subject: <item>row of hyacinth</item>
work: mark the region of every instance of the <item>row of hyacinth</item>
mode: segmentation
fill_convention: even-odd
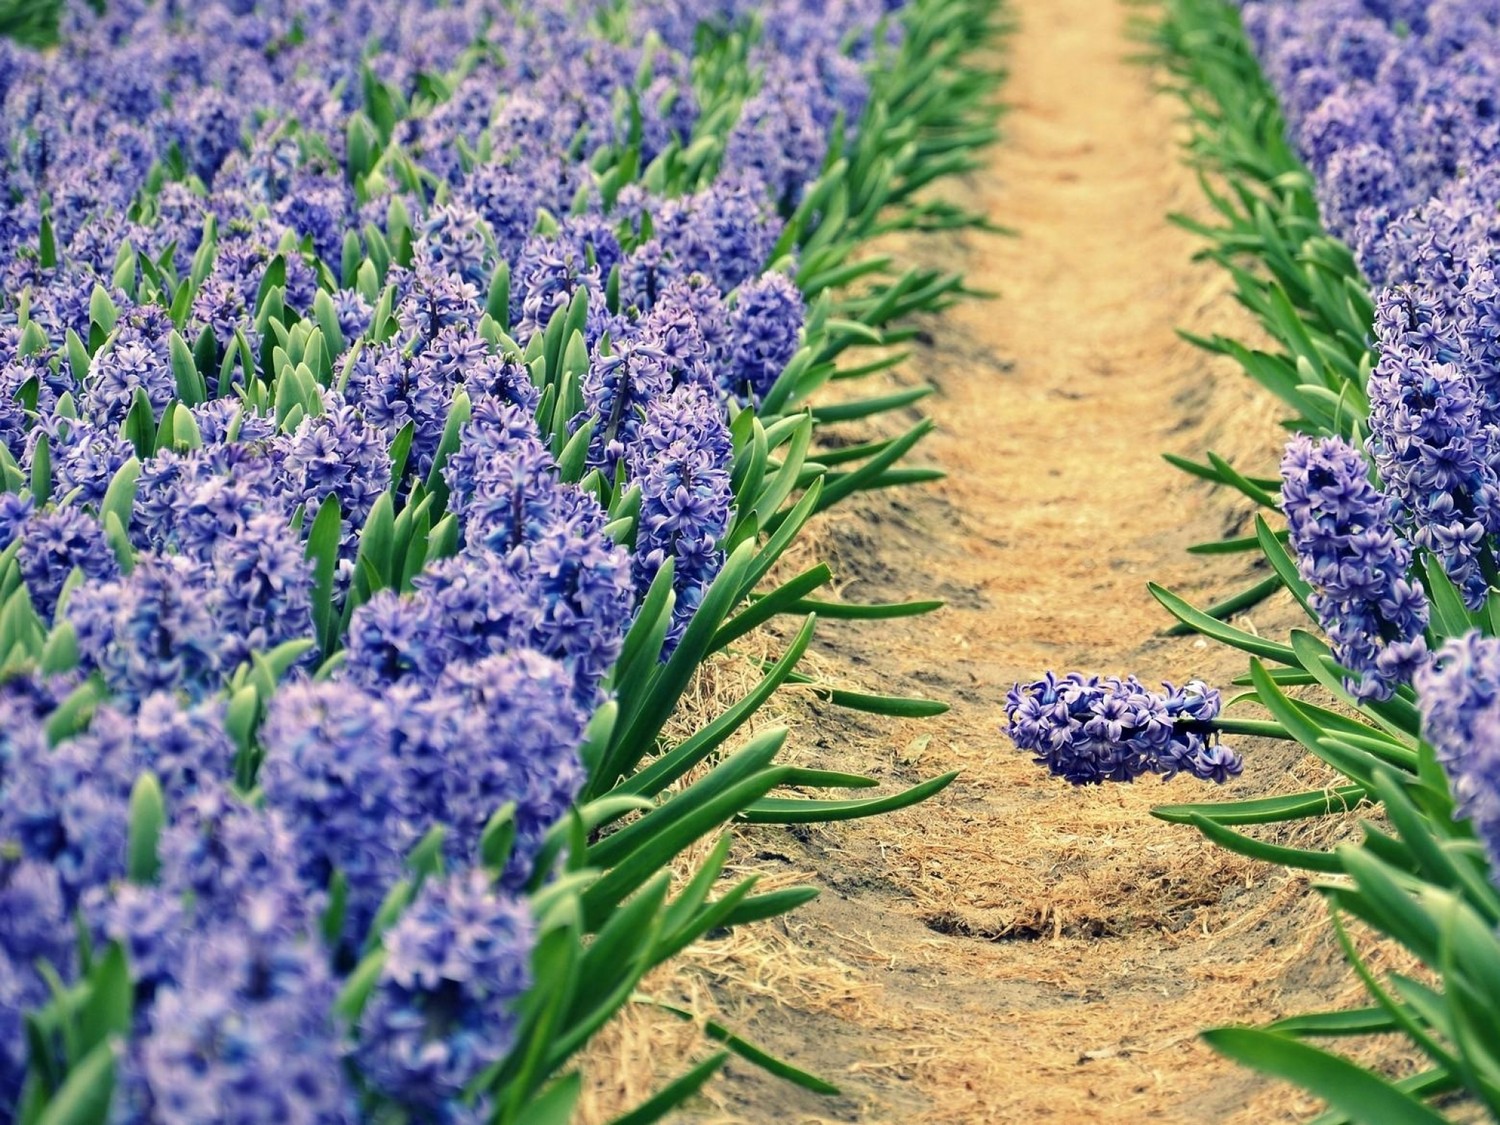
[[[111,0],[102,15],[81,0],[66,6],[60,48],[43,54],[0,45],[0,471],[0,567],[8,607],[68,642],[75,668],[13,676],[0,690],[0,1117],[16,1110],[27,1063],[22,1021],[115,941],[126,952],[136,992],[132,1036],[118,1063],[115,1122],[353,1121],[384,1105],[420,1121],[487,1119],[462,1093],[511,1046],[514,1002],[529,985],[530,913],[517,894],[543,837],[584,783],[578,749],[642,595],[669,561],[676,599],[668,650],[718,571],[731,514],[729,411],[764,397],[799,345],[805,307],[794,283],[767,268],[789,210],[822,167],[831,139],[861,116],[873,52],[899,33],[884,0],[679,0],[673,3],[334,0]],[[603,182],[600,156],[632,151],[636,168],[698,139],[704,108],[694,54],[718,30],[753,27],[748,85],[724,104],[721,171],[680,195]],[[384,935],[380,974],[353,1027],[335,1021],[330,1004],[413,847],[439,825],[450,876],[431,879]],[[562,436],[587,431],[589,487],[563,473],[532,346],[583,295],[587,359]],[[449,519],[451,550],[399,583],[362,597],[360,528],[421,494],[433,529]],[[248,755],[227,730],[224,683],[251,658],[289,646],[288,670]],[[152,883],[125,880],[131,794],[145,773],[158,780],[170,816]],[[337,513],[332,631],[319,631],[310,530],[324,510]],[[476,868],[485,825],[511,804],[517,837],[498,887]],[[50,746],[49,720],[88,683],[107,691],[87,728]],[[622,542],[600,498],[629,485],[640,489],[634,532]]]
[[[1446,1123],[1454,1106],[1500,1121],[1495,1064],[1464,1029],[1488,1026],[1482,983],[1500,972],[1500,668],[1497,514],[1496,378],[1495,158],[1500,140],[1500,4],[1483,0],[1169,0],[1159,30],[1161,54],[1195,120],[1192,150],[1227,180],[1207,252],[1241,281],[1238,295],[1275,343],[1268,352],[1224,337],[1206,342],[1296,409],[1277,482],[1242,478],[1212,453],[1200,472],[1285,515],[1284,533],[1257,515],[1253,535],[1210,548],[1261,555],[1271,574],[1260,584],[1203,612],[1161,589],[1152,592],[1190,630],[1252,656],[1242,698],[1263,708],[1267,718],[1222,720],[1219,728],[1283,739],[1333,771],[1338,780],[1290,794],[1157,808],[1160,819],[1195,825],[1216,847],[1290,870],[1325,873],[1311,884],[1326,899],[1333,931],[1369,994],[1367,1009],[1293,1013],[1263,1027],[1212,1027],[1203,1037],[1225,1057],[1327,1103],[1325,1118],[1376,1125],[1399,1118]],[[1321,626],[1329,644],[1298,627],[1274,641],[1248,621],[1223,621],[1281,588]],[[1421,1061],[1412,1076],[1349,1054],[1346,1037],[1392,1033]],[[1345,932],[1350,919],[1425,969],[1421,986],[1366,959]],[[1346,825],[1357,807],[1376,811],[1324,847],[1305,827],[1311,818]],[[1288,136],[1267,136],[1281,102]]]
[[[1428,616],[1422,580],[1411,568],[1416,550],[1429,554],[1471,610],[1480,608],[1500,578],[1500,284],[1500,191],[1494,171],[1500,161],[1500,4],[1482,0],[1345,0],[1323,4],[1249,0],[1241,5],[1244,28],[1282,105],[1291,139],[1313,176],[1326,231],[1348,244],[1376,295],[1367,454],[1338,440],[1293,443],[1283,464],[1283,498],[1300,572],[1313,588],[1315,608],[1341,661],[1357,674],[1350,686],[1361,696],[1383,700],[1400,684],[1416,682],[1426,734],[1448,769],[1465,813],[1500,856],[1492,771],[1481,759],[1494,734],[1483,717],[1492,690],[1484,643],[1472,635],[1429,658],[1423,638]]]
[[[1467,0],[1428,3],[1345,0],[1327,5],[1256,0],[1242,4],[1245,28],[1282,103],[1291,137],[1315,179],[1322,220],[1329,233],[1349,244],[1377,296],[1374,342],[1378,358],[1369,385],[1369,454],[1384,492],[1393,499],[1396,534],[1435,558],[1471,609],[1479,607],[1498,578],[1496,536],[1500,531],[1500,449],[1493,434],[1500,417],[1500,288],[1493,269],[1500,241],[1494,168],[1500,157],[1500,108],[1493,93],[1500,78],[1500,4]],[[1350,664],[1389,691],[1390,680],[1374,664]]]

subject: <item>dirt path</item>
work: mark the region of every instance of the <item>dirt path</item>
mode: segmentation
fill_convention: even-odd
[[[1310,922],[1322,911],[1301,879],[1232,858],[1147,817],[1151,804],[1212,796],[1190,779],[1078,793],[1046,777],[998,733],[1005,689],[1048,668],[1137,673],[1149,681],[1200,676],[1226,687],[1242,662],[1199,641],[1158,636],[1167,619],[1144,588],[1154,578],[1206,603],[1244,584],[1243,563],[1193,559],[1184,548],[1228,531],[1245,513],[1164,465],[1160,451],[1218,449],[1263,472],[1277,450],[1274,405],[1175,336],[1175,327],[1250,332],[1215,269],[1190,264],[1193,240],[1164,221],[1167,211],[1199,207],[1197,188],[1176,152],[1176,105],[1152,93],[1149,71],[1129,61],[1128,6],[1108,0],[1012,0],[1019,27],[1010,45],[1006,140],[958,195],[1022,234],[1017,240],[972,237],[914,251],[955,265],[1002,300],[966,305],[931,325],[932,344],[909,365],[940,392],[923,405],[940,424],[924,455],[950,473],[942,485],[874,499],[825,528],[851,601],[945,595],[947,610],[912,622],[822,625],[819,654],[828,675],[873,689],[951,699],[953,711],[934,722],[877,721],[813,703],[793,726],[805,755],[817,763],[874,772],[895,784],[961,767],[963,778],[930,806],[862,825],[756,836],[755,867],[813,876],[825,894],[782,926],[779,947],[728,950],[708,968],[761,992],[727,1013],[758,1042],[842,1084],[842,1099],[807,1097],[738,1065],[716,1089],[717,1121],[1007,1122],[1280,1120],[1309,1108],[1217,1059],[1194,1039],[1199,1028],[1326,1002],[1345,976]],[[1309,768],[1282,748],[1253,746],[1241,794],[1287,789]]]
[[[1262,1122],[1300,1119],[1312,1106],[1219,1060],[1195,1038],[1201,1027],[1326,1006],[1350,994],[1348,975],[1326,938],[1322,906],[1302,879],[1206,847],[1195,832],[1150,820],[1152,804],[1212,798],[1191,779],[1074,792],[1014,751],[999,729],[1006,688],[1050,668],[1138,674],[1149,681],[1199,676],[1224,688],[1245,667],[1237,656],[1194,639],[1161,637],[1168,620],[1144,588],[1154,578],[1205,605],[1246,584],[1243,558],[1193,559],[1184,548],[1244,527],[1244,508],[1169,468],[1159,453],[1218,451],[1258,473],[1273,466],[1279,443],[1275,407],[1230,366],[1213,363],[1174,335],[1177,327],[1254,336],[1217,269],[1190,264],[1195,241],[1164,221],[1168,211],[1200,209],[1198,187],[1179,161],[1176,104],[1153,93],[1151,73],[1133,62],[1126,0],[1009,0],[1019,25],[1009,45],[1006,137],[987,168],[951,193],[1021,235],[918,241],[901,252],[963,271],[1000,301],[966,304],[934,322],[905,379],[932,381],[940,392],[921,405],[940,423],[921,455],[949,472],[942,484],[872,497],[824,523],[814,554],[833,559],[850,601],[945,596],[947,610],[901,622],[821,624],[813,665],[845,686],[951,700],[953,710],[935,721],[880,720],[805,700],[789,709],[794,752],[812,764],[875,774],[892,787],[958,767],[963,777],[926,807],[852,826],[749,832],[739,869],[823,887],[821,898],[788,918],[705,943],[647,991],[697,1007],[717,1005],[722,1020],[767,1048],[841,1085],[840,1098],[817,1098],[734,1062],[687,1119],[742,1122]],[[639,1016],[613,1028],[592,1069],[587,1121],[602,1121],[682,1069],[683,1032]],[[1249,745],[1240,796],[1321,784],[1316,768],[1282,745]],[[1272,604],[1241,626],[1284,630],[1287,608]]]

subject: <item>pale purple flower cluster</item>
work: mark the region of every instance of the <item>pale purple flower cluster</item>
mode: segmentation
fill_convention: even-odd
[[[1397,505],[1371,483],[1367,463],[1357,448],[1340,438],[1313,440],[1302,435],[1288,444],[1281,466],[1283,506],[1300,575],[1313,589],[1311,604],[1330,639],[1336,659],[1354,674],[1347,686],[1359,698],[1387,699],[1398,684],[1408,683],[1429,656],[1424,635],[1428,620],[1428,604],[1422,584],[1410,578],[1411,548],[1399,535],[1392,520]]]
[[[1422,734],[1449,776],[1458,816],[1470,819],[1494,866],[1500,871],[1500,641],[1473,632],[1448,641],[1416,679],[1422,716]]]
[[[151,1123],[300,1121],[336,1125],[357,1120],[353,1091],[341,1063],[345,1051],[331,1009],[338,982],[317,936],[317,914],[327,900],[296,877],[296,839],[277,811],[251,808],[215,789],[205,789],[176,807],[175,821],[160,841],[161,868],[153,885],[121,884],[97,890],[84,904],[97,943],[119,941],[126,950],[136,983],[135,1031],[123,1055],[115,1102],[115,1117],[132,1125]]]
[[[222,686],[223,679],[253,652],[262,652],[311,633],[310,578],[302,546],[278,517],[258,516],[248,522],[249,535],[223,540],[208,563],[186,555],[146,553],[138,556],[132,573],[104,582],[80,586],[69,598],[66,616],[76,631],[82,667],[100,673],[111,691],[124,701],[137,702],[156,691],[180,691],[193,698],[207,697]]]
[[[673,583],[676,599],[667,645],[674,648],[723,562],[720,542],[728,531],[733,497],[728,467],[732,439],[716,403],[702,387],[688,384],[653,403],[625,455],[631,477],[641,484],[642,502],[633,569],[639,591],[647,590],[666,560],[674,563]]]
[[[123,874],[128,796],[138,774],[149,771],[158,776],[164,790],[176,796],[191,793],[206,781],[216,783],[230,772],[234,752],[223,730],[220,706],[208,703],[186,711],[171,696],[150,696],[133,716],[110,707],[101,709],[86,732],[52,749],[48,746],[35,697],[28,698],[24,682],[5,685],[3,703],[7,722],[0,787],[0,839],[6,843],[7,855],[50,865],[57,873],[66,904],[70,909],[87,890],[107,884]]]
[[[832,122],[820,122],[816,115],[816,102],[808,97],[809,91],[818,91],[817,75],[790,61],[779,61],[758,93],[749,100],[726,146],[725,159],[730,168],[747,169],[759,180],[769,186],[775,199],[786,207],[797,204],[806,185],[815,179],[828,150],[825,127]]]
[[[256,441],[264,441],[270,434],[255,438],[267,420],[247,411],[239,417],[240,442],[224,442],[204,415],[198,422],[206,443],[202,448],[180,453],[164,449],[141,464],[130,525],[127,529],[137,550],[182,554],[207,563],[224,539],[241,536],[252,519],[281,511],[276,460],[262,455]]]
[[[492,414],[475,414],[466,430],[465,457],[449,462],[449,480],[464,527],[465,546],[458,559],[419,580],[408,620],[434,613],[451,651],[494,652],[503,640],[529,646],[564,662],[576,680],[576,698],[591,707],[599,683],[615,660],[634,609],[627,556],[604,532],[608,515],[592,495],[557,478],[555,463],[525,413],[504,405]],[[413,665],[430,675],[450,658],[437,654]],[[476,588],[482,583],[494,583],[482,598]]]
[[[334,405],[324,414],[304,419],[293,433],[272,447],[271,456],[279,454],[277,487],[288,507],[303,506],[308,512],[315,512],[329,496],[337,500],[351,536],[361,525],[378,498],[390,484],[391,471],[387,435],[353,405]]]
[[[18,538],[21,544],[17,558],[35,609],[46,620],[52,619],[65,584],[76,567],[85,581],[105,582],[118,576],[118,562],[97,519],[77,507],[67,506],[37,513],[13,528],[6,540],[6,545]]]
[[[740,287],[729,320],[729,390],[748,401],[757,402],[768,393],[797,350],[805,318],[805,306],[801,293],[790,279],[781,274],[769,273]]]
[[[46,980],[35,968],[40,963],[47,963],[66,979],[74,975],[76,950],[74,936],[57,869],[44,861],[24,859],[0,864],[0,1112],[12,1109],[23,1082],[27,1064],[24,1014],[45,1004],[50,997]]]
[[[1400,285],[1382,294],[1376,326],[1381,355],[1370,381],[1371,452],[1385,489],[1400,505],[1396,515],[1415,543],[1437,557],[1472,609],[1482,605],[1495,570],[1493,536],[1500,531],[1500,448],[1493,448],[1496,431],[1478,391],[1468,359],[1448,352],[1443,343],[1445,317],[1410,288]]]
[[[1402,281],[1401,270],[1421,269],[1420,259],[1405,259],[1397,252],[1407,237],[1400,228],[1423,220],[1425,212],[1454,209],[1478,214],[1483,171],[1499,156],[1500,136],[1492,91],[1500,73],[1500,14],[1487,1],[1457,0],[1394,5],[1368,0],[1307,4],[1283,0],[1251,0],[1243,5],[1244,24],[1282,103],[1293,138],[1319,182],[1319,198],[1330,232],[1353,245],[1374,283]]]
[[[679,270],[702,273],[723,293],[728,293],[761,273],[781,233],[782,225],[766,202],[765,186],[758,181],[735,173],[719,179],[694,195],[665,200],[654,213],[656,237],[664,256],[679,264]]]
[[[524,649],[471,662],[455,662],[431,688],[411,681],[367,687],[348,682],[297,684],[278,693],[264,728],[265,761],[259,776],[269,803],[284,810],[299,841],[300,871],[309,884],[326,889],[336,870],[349,882],[350,933],[361,934],[413,846],[431,827],[445,826],[447,854],[458,864],[476,863],[478,842],[491,815],[508,803],[514,804],[517,836],[506,878],[514,885],[526,880],[545,831],[567,810],[585,780],[577,751],[588,715],[573,697],[573,680],[562,664]]]
[[[152,1005],[152,1025],[132,1041],[118,1084],[116,1118],[132,1125],[179,1125],[215,1120],[250,1125],[273,1121],[306,1122],[310,1125],[342,1125],[359,1120],[350,1084],[342,1066],[331,1008],[338,985],[315,938],[305,932],[293,937],[278,903],[250,900],[245,924],[217,927],[195,923],[190,939],[184,940],[177,980],[157,992]]]
[[[270,805],[285,810],[297,841],[298,874],[309,885],[327,889],[338,871],[349,883],[352,933],[362,933],[403,863],[406,854],[420,836],[415,818],[417,794],[403,781],[392,716],[383,698],[347,685],[327,683],[294,684],[278,692],[261,734],[266,756],[258,779]]]
[[[73,976],[77,949],[71,917],[81,886],[96,869],[111,875],[119,858],[95,853],[86,834],[99,824],[106,826],[104,849],[117,839],[118,810],[87,774],[75,791],[77,755],[52,759],[42,719],[57,705],[62,685],[17,678],[0,686],[0,839],[8,844],[0,863],[0,1112],[9,1112],[19,1095],[28,1061],[23,1015],[49,1001],[50,988],[37,966],[45,961],[65,980]]]
[[[1129,782],[1146,773],[1156,773],[1167,779],[1180,772],[1222,784],[1242,771],[1241,757],[1220,743],[1213,722],[1221,707],[1220,693],[1195,680],[1178,689],[1167,683],[1163,692],[1151,691],[1133,676],[1127,678],[1087,676],[1074,672],[1060,678],[1050,672],[1030,685],[1016,684],[1006,696],[1006,732],[1019,749],[1033,753],[1038,764],[1075,785]]]
[[[42,440],[47,443],[52,470],[54,496],[72,499],[75,504],[97,506],[104,498],[111,480],[134,452],[130,443],[113,427],[97,426],[86,421],[71,421],[57,415],[37,420],[23,450],[12,450],[20,464],[29,469],[34,463],[37,446]]]
[[[256,810],[226,795],[220,782],[234,754],[216,704],[185,711],[169,696],[150,696],[134,716],[103,708],[86,732],[50,748],[39,719],[54,701],[40,682],[12,681],[0,690],[5,733],[0,753],[0,1030],[0,1110],[13,1108],[24,1067],[24,1041],[9,1022],[49,998],[39,961],[70,982],[78,971],[75,911],[92,933],[97,954],[109,942],[121,942],[135,981],[135,1031],[121,1062],[112,1120],[126,1123],[219,1121],[230,1106],[236,1121],[353,1121],[353,1106],[339,1062],[339,1041],[330,1010],[336,985],[313,929],[322,894],[296,877],[294,842],[275,810]],[[142,771],[154,772],[171,799],[174,821],[159,841],[160,871],[153,886],[122,882],[132,784]]]
[[[515,1039],[514,1005],[532,983],[528,954],[534,927],[525,904],[496,891],[481,871],[436,881],[429,880],[395,926],[383,935],[384,958],[379,981],[361,1016],[358,1058],[366,1078],[385,1095],[426,1121],[441,1113],[493,1060],[504,1057]]]

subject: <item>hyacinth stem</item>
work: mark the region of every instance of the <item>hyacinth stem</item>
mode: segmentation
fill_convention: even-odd
[[[1230,719],[1225,718],[1206,721],[1187,721],[1174,723],[1174,729],[1187,733],[1206,734],[1210,733],[1233,734],[1280,739],[1288,739],[1292,737],[1278,722],[1267,720]]]
[[[1492,546],[1481,552],[1479,560],[1482,574],[1490,591],[1500,590],[1500,561],[1497,561],[1495,550]]]

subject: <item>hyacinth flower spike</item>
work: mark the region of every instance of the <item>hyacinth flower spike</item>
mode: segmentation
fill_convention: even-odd
[[[1397,686],[1408,682],[1429,656],[1424,634],[1430,613],[1423,585],[1410,577],[1413,551],[1393,526],[1397,505],[1370,481],[1367,463],[1357,448],[1340,438],[1311,439],[1301,435],[1288,444],[1282,463],[1282,502],[1299,573],[1312,589],[1310,604],[1331,641],[1335,656],[1352,674],[1345,684],[1358,699],[1388,700]]]
[[[1075,785],[1130,782],[1147,773],[1159,774],[1165,780],[1182,773],[1221,784],[1240,774],[1243,766],[1240,756],[1220,743],[1215,722],[1221,707],[1220,693],[1197,680],[1178,688],[1166,683],[1162,692],[1151,691],[1133,676],[1101,678],[1075,672],[1059,677],[1049,671],[1040,681],[1014,685],[1006,698],[1006,732],[1019,750],[1033,752],[1035,762]]]

